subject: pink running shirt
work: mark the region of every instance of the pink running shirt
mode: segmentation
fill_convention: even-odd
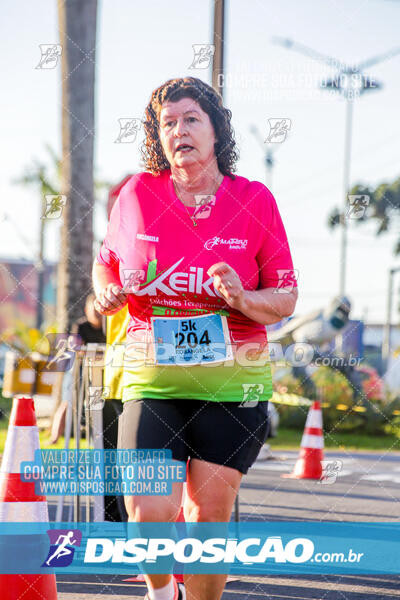
[[[224,315],[227,319],[231,344],[237,348],[249,343],[265,349],[261,360],[254,361],[254,365],[236,358],[228,363],[186,366],[180,365],[167,366],[157,365],[125,366],[123,378],[123,400],[142,398],[179,398],[218,401],[245,401],[249,389],[256,390],[259,400],[268,400],[272,393],[270,365],[266,358],[267,336],[265,327],[229,306],[213,286],[213,278],[207,275],[208,267],[223,260],[235,269],[246,290],[281,286],[282,280],[297,285],[292,276],[293,266],[286,234],[274,197],[262,183],[250,181],[243,177],[235,176],[234,181],[226,175],[215,195],[215,203],[204,209],[185,207],[176,196],[169,169],[157,176],[144,172],[132,176],[122,189],[111,213],[105,240],[96,258],[97,262],[113,269],[119,276],[122,285],[127,285],[130,291],[128,305],[131,320],[128,327],[128,342],[150,343],[151,316],[181,317],[215,313]],[[194,226],[189,214],[194,214],[198,224]]]

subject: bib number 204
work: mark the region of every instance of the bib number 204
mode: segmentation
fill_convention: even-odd
[[[209,345],[211,342],[208,331],[207,329],[199,332],[197,331],[196,322],[191,320],[182,320],[180,330],[175,335],[177,343],[176,348],[179,349],[184,349],[187,345],[192,348],[195,348],[198,344],[203,345],[201,344]]]

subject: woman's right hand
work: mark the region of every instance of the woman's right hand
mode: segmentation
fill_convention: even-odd
[[[95,309],[102,315],[108,316],[116,313],[122,309],[128,302],[128,297],[127,295],[120,286],[114,283],[110,283],[97,294],[94,304]]]

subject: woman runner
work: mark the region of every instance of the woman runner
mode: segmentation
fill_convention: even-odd
[[[114,314],[127,304],[131,319],[127,331],[129,361],[124,362],[123,385],[123,412],[119,424],[119,448],[154,449],[171,449],[173,460],[187,462],[187,492],[184,503],[184,520],[194,522],[229,522],[242,477],[254,462],[266,437],[268,400],[272,394],[271,374],[268,356],[266,326],[293,314],[297,298],[297,290],[287,238],[274,197],[262,183],[233,175],[237,154],[231,122],[231,112],[223,106],[221,97],[208,85],[196,78],[187,77],[168,81],[153,91],[145,113],[145,139],[142,151],[147,171],[133,175],[123,187],[111,213],[106,236],[93,267],[93,283],[96,296],[96,309],[103,315]],[[177,585],[171,574],[145,575],[149,600],[219,600],[227,580],[224,574],[184,575],[185,585]],[[130,522],[166,522],[176,520],[181,504],[183,483],[172,483],[172,494],[168,496],[125,496],[125,502]]]

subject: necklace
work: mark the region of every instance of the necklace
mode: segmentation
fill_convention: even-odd
[[[178,193],[178,187],[175,181],[172,179],[175,191],[177,197],[183,205],[184,206],[187,213],[192,222],[194,227],[197,227],[198,224],[194,216],[195,215],[190,215],[190,214],[187,207],[184,203],[182,199],[180,197]],[[221,181],[217,181],[216,187],[214,188],[213,193],[208,195],[214,196],[223,179],[223,175]]]

